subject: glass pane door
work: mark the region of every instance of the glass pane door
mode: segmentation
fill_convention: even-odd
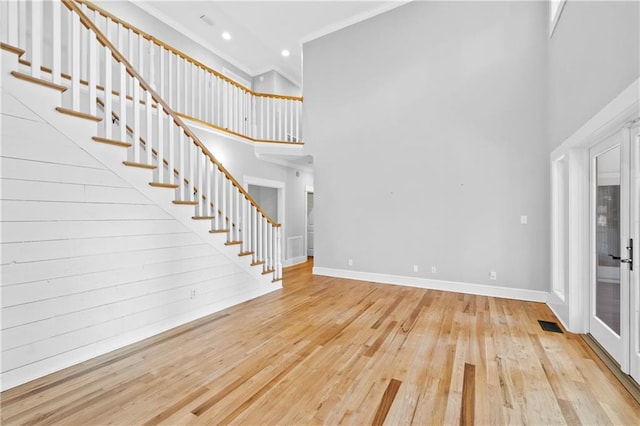
[[[620,255],[620,157],[621,151],[619,145],[595,157],[596,162],[595,223],[595,245],[596,249],[595,282],[595,309],[596,317],[609,327],[616,335],[620,336]]]
[[[591,286],[590,333],[609,354],[621,365],[623,372],[629,372],[629,267],[621,261],[627,257],[626,245],[629,238],[629,150],[628,138],[624,138],[624,132],[620,131],[596,145],[590,150],[591,166],[591,236],[590,240],[591,252]]]

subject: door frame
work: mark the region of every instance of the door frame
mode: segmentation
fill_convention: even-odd
[[[304,235],[304,253],[308,258],[308,203],[308,193],[314,194],[314,190],[313,186],[305,186],[304,201],[305,199],[305,218],[304,223],[305,221],[304,230],[305,234]],[[315,256],[315,245],[314,247],[314,258]],[[314,205],[315,203],[315,197],[314,199]],[[315,235],[315,230],[314,233]]]
[[[286,236],[285,195],[285,183],[280,181],[272,180],[253,176],[243,175],[243,187],[248,192],[248,186],[252,185],[273,188],[277,189],[278,218],[272,218],[281,225],[280,251],[283,255],[282,263],[284,264],[286,259],[284,257],[286,256],[285,245]]]
[[[589,239],[590,235],[590,187],[589,183],[590,165],[589,151],[591,147],[621,129],[640,116],[640,79],[637,79],[572,135],[551,152],[550,156],[551,192],[552,209],[550,209],[551,223],[551,246],[550,255],[551,269],[548,305],[568,331],[576,333],[587,333],[589,329],[589,307],[590,299],[589,290],[584,284],[589,281],[590,265]],[[566,256],[552,256],[562,248],[557,245],[563,238],[566,243]],[[565,223],[561,223],[559,215],[554,213],[564,210],[570,219]],[[563,162],[563,178],[557,177],[558,162]],[[562,182],[566,182],[566,191],[562,192],[559,186]],[[561,202],[563,209],[557,208]],[[560,195],[565,199],[559,200]]]
[[[548,305],[569,332],[584,333],[589,332],[590,297],[588,284],[590,277],[590,161],[589,150],[596,144],[624,128],[629,128],[640,115],[640,79],[637,79],[550,154],[551,174],[551,195],[552,207],[550,211],[551,219],[551,269]],[[562,248],[557,245],[563,238],[567,245],[566,258],[553,256]],[[564,210],[570,219],[567,223],[561,223],[561,216],[556,212]],[[631,287],[640,285],[638,275],[633,273]],[[566,181],[566,193],[562,194],[559,184]],[[559,168],[565,174],[562,179],[557,176]],[[634,266],[638,266],[637,253]],[[563,167],[558,167],[558,162],[563,162]],[[557,208],[560,202],[564,208]],[[559,195],[565,199],[558,200]]]

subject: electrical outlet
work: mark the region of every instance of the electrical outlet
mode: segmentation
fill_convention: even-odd
[[[489,274],[490,281],[491,280],[496,280],[497,278],[497,273],[495,271],[491,271]]]
[[[418,265],[413,265],[413,272],[418,272]]]
[[[437,273],[437,268],[434,266],[432,266],[431,269],[431,273],[435,273],[433,274]]]
[[[526,215],[522,215],[520,218],[520,220],[521,224],[526,225],[528,222],[528,217]]]
[[[191,299],[194,299],[196,296],[196,291],[197,290],[193,289],[191,291]]]
[[[348,259],[348,266],[353,266],[353,261],[352,259]]]

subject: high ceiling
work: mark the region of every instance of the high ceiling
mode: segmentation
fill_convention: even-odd
[[[274,69],[300,86],[302,78],[302,43],[311,40],[404,4],[408,0],[378,1],[241,1],[210,1],[145,0],[134,2],[140,7],[225,59],[251,75],[255,76]],[[221,34],[226,31],[232,37],[225,41]],[[281,53],[286,48],[290,53],[290,57],[283,57]]]

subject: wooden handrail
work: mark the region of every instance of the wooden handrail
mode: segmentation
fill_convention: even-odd
[[[203,152],[231,182],[243,195],[257,210],[271,224],[275,227],[280,227],[257,203],[231,174],[213,155],[199,139],[182,120],[168,105],[151,87],[133,67],[124,56],[97,27],[93,21],[83,13],[74,0],[61,0],[64,5],[71,11],[76,13],[80,18],[81,23],[88,29],[94,32],[99,42],[104,46],[110,50],[114,59],[125,66],[127,73],[134,78],[138,80],[138,85],[151,94],[152,98],[173,120],[182,130],[185,134],[192,139],[194,144],[200,148]]]
[[[151,35],[136,27],[89,1],[85,0],[74,0],[77,2],[85,5],[90,9],[113,21],[118,23],[131,30],[135,33],[159,46],[168,50],[197,66],[248,93],[258,97],[263,97],[286,100],[303,101],[303,97],[299,97],[264,93],[256,92],[239,83],[219,72],[211,68],[190,56],[171,46]]]

